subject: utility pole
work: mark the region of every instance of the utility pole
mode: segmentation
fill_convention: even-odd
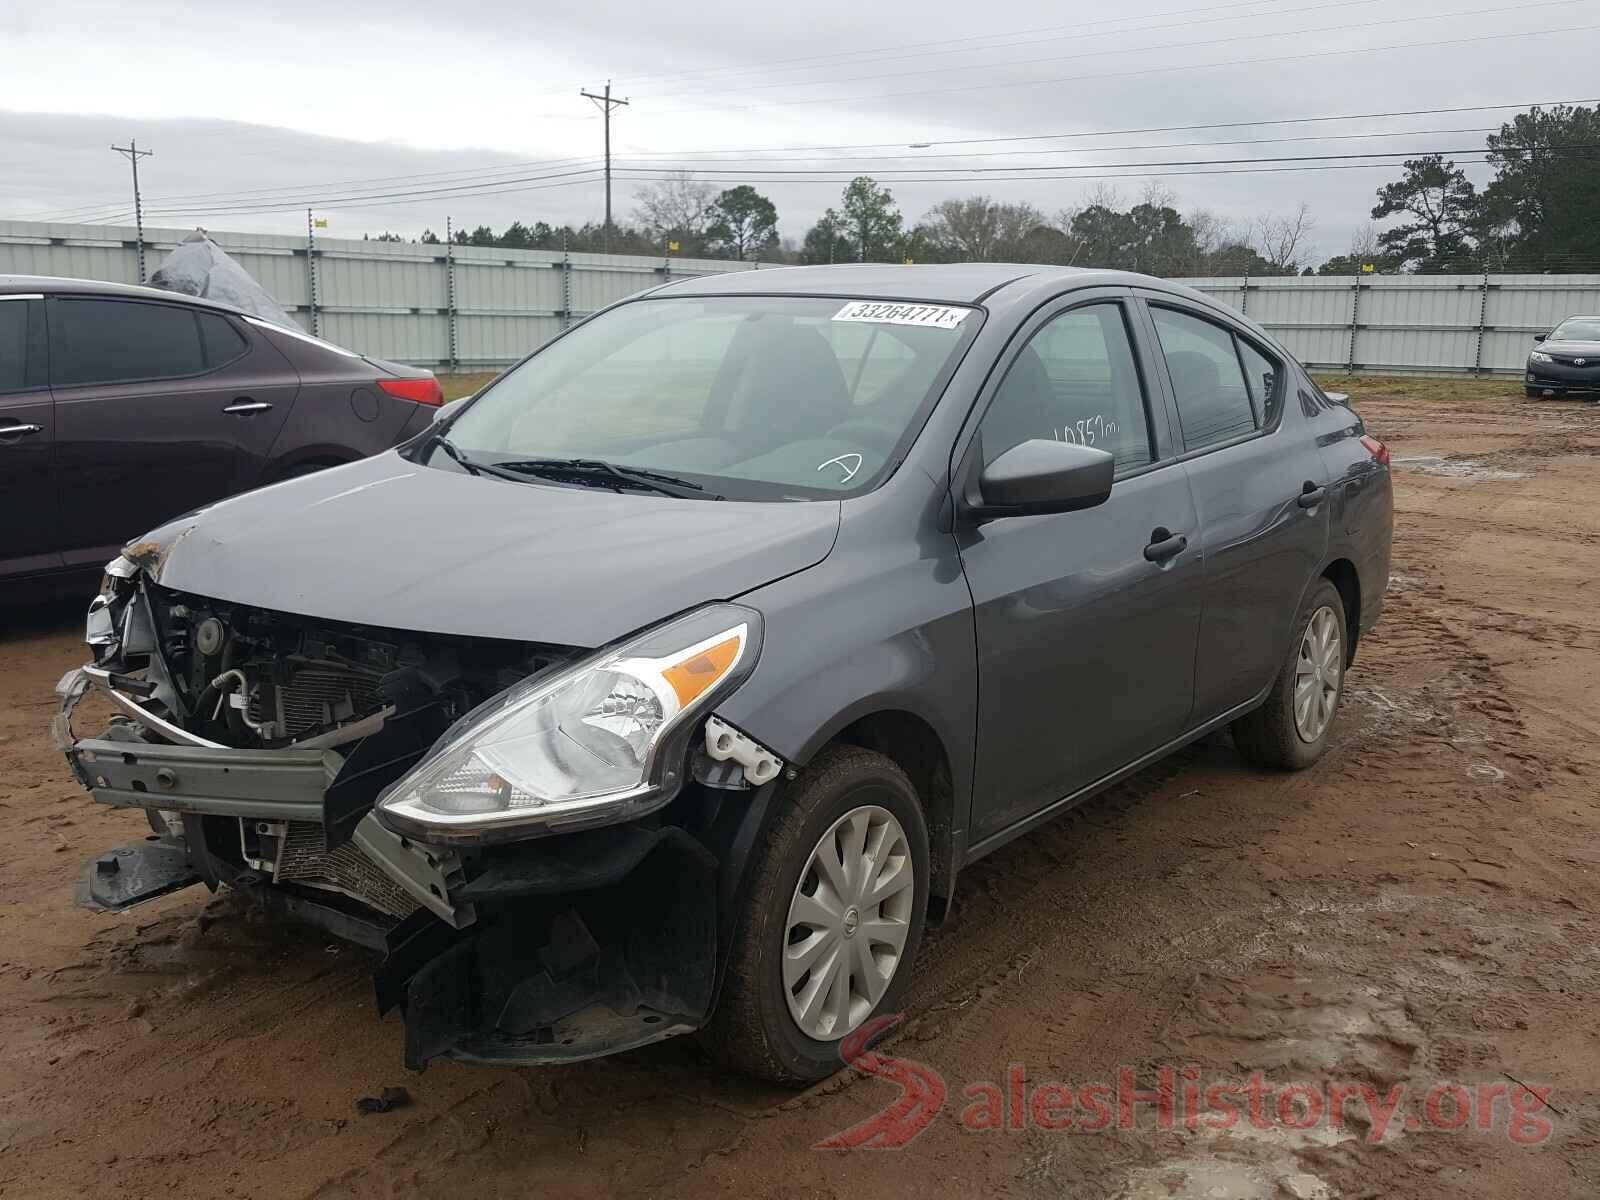
[[[602,94],[595,94],[580,89],[580,96],[590,99],[603,112],[604,122],[605,199],[604,249],[609,252],[609,235],[612,229],[612,181],[611,158],[610,119],[612,108],[628,105],[629,100],[612,98],[611,83],[608,79]]]
[[[146,270],[142,221],[142,205],[138,174],[138,160],[142,157],[153,156],[153,150],[139,150],[135,139],[130,139],[129,147],[120,147],[113,145],[110,148],[128,158],[131,163],[136,222],[138,282],[142,285],[146,282]]]

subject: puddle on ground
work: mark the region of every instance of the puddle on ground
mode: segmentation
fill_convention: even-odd
[[[1330,1200],[1333,1191],[1322,1179],[1298,1169],[1297,1163],[1279,1161],[1263,1164],[1228,1161],[1207,1155],[1197,1155],[1138,1170],[1130,1175],[1120,1195],[1121,1200],[1277,1200],[1285,1196],[1303,1200]]]
[[[1449,458],[1438,455],[1396,457],[1391,460],[1393,464],[1437,476],[1498,481],[1520,480],[1528,477],[1528,472],[1489,467],[1476,459],[1460,458]]]

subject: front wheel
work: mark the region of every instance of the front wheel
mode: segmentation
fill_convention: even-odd
[[[1342,695],[1348,643],[1343,597],[1330,581],[1321,578],[1310,593],[1298,617],[1288,656],[1264,704],[1231,724],[1235,745],[1246,758],[1263,765],[1292,770],[1307,768],[1320,758],[1330,739],[1334,718]]]
[[[841,1040],[876,1015],[893,1012],[906,984],[923,929],[929,878],[928,832],[917,794],[902,770],[886,755],[842,744],[826,750],[776,802],[781,806],[760,856],[733,939],[724,987],[716,1010],[700,1040],[713,1055],[743,1073],[786,1085],[808,1085],[842,1068]]]

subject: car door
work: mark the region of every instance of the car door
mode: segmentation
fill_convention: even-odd
[[[192,509],[253,486],[295,396],[297,382],[281,355],[247,335],[225,314],[197,306],[118,297],[64,295],[49,300],[51,378],[57,413],[57,454],[63,553],[68,566],[101,561],[128,539]]]
[[[47,383],[44,299],[38,294],[0,294],[0,579],[51,570],[60,566],[54,460],[55,441],[54,410]]]
[[[973,825],[978,842],[1100,779],[1177,737],[1189,719],[1202,580],[1196,512],[1183,467],[1166,456],[1169,434],[1159,395],[1149,387],[1151,365],[1135,338],[1129,297],[1120,290],[1095,290],[1045,308],[1022,329],[976,410],[983,414],[959,453],[958,480],[1022,440],[1048,438],[1100,446],[1114,453],[1118,473],[1106,503],[1074,513],[997,519],[959,530],[957,537],[974,604],[980,684]]]
[[[1145,293],[1146,313],[1158,347],[1172,416],[1198,509],[1206,568],[1205,599],[1196,658],[1194,724],[1201,724],[1259,697],[1281,668],[1301,597],[1324,557],[1328,535],[1328,474],[1296,406],[1284,404],[1292,381],[1277,352],[1216,312],[1165,294]]]

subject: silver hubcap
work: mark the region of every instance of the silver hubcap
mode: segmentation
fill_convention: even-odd
[[[1343,664],[1342,643],[1336,614],[1331,607],[1323,606],[1315,612],[1307,626],[1297,657],[1294,701],[1296,726],[1300,737],[1309,744],[1320,738],[1333,717],[1338,697]]]
[[[901,962],[910,925],[914,895],[913,865],[908,840],[898,820],[886,809],[870,805],[854,809],[838,820],[813,848],[793,896],[784,930],[783,981],[789,1009],[799,1029],[811,1038],[824,1041],[840,1039],[867,1019],[891,982]]]

